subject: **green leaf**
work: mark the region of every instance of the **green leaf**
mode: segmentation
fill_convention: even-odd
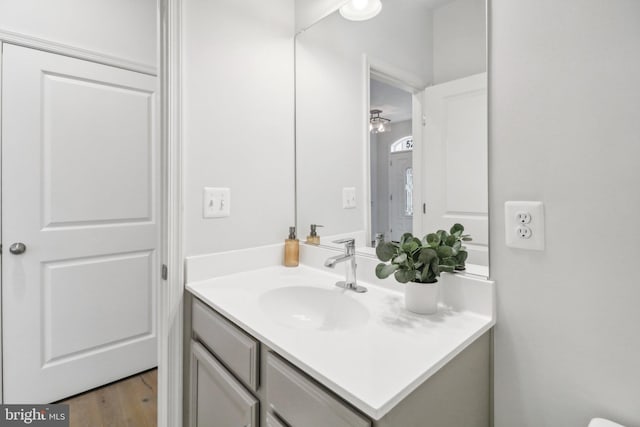
[[[454,257],[448,257],[450,258],[445,258],[440,260],[439,266],[441,267],[443,266],[454,267],[459,264],[458,263],[457,259]]]
[[[398,248],[391,242],[386,242],[376,247],[376,254],[379,259],[384,262],[390,261],[392,257],[396,255]]]
[[[412,237],[411,239],[405,241],[402,245],[402,250],[410,254],[417,250],[421,245],[419,240],[416,242],[417,239],[414,240]]]
[[[466,259],[468,258],[468,253],[465,251],[459,251],[457,255],[456,256],[457,266],[459,266],[464,267]]]
[[[439,235],[435,233],[431,233],[426,236],[426,241],[429,247],[435,248],[439,246],[441,241],[441,239]]]
[[[427,282],[430,272],[432,274],[431,270],[430,269],[428,265],[424,270],[422,270],[420,277],[420,282],[425,283]]]
[[[457,240],[456,236],[450,235],[452,236],[448,236],[445,241],[445,245],[452,247],[456,243],[458,239]]]
[[[452,247],[446,246],[439,246],[437,249],[437,255],[441,258],[445,258],[454,256],[454,251]]]
[[[413,237],[412,233],[408,232],[402,235],[400,241],[400,246],[402,246],[408,241],[412,239]]]
[[[401,264],[406,263],[407,259],[407,254],[405,253],[401,253],[401,254],[394,258],[392,262],[395,264]]]
[[[393,273],[399,268],[399,266],[394,264],[387,264],[381,263],[376,266],[375,272],[377,277],[381,279],[384,279],[388,277]]]
[[[430,264],[430,270],[433,272],[434,276],[439,276],[440,274],[440,269],[438,263],[438,259],[436,258],[437,259],[433,259]]]
[[[439,265],[440,271],[452,273],[455,271],[455,266]]]
[[[461,235],[464,230],[464,226],[458,223],[456,223],[451,227],[450,232],[452,235],[456,234],[459,236]]]
[[[470,235],[463,235],[461,238],[462,241],[472,241],[472,239]]]
[[[420,253],[419,260],[419,261],[424,263],[427,264],[431,262],[432,260],[437,258],[437,254],[435,250],[431,248],[422,248]]]
[[[424,283],[432,283],[437,282],[437,277],[433,270],[430,268],[426,268],[422,273],[421,278],[421,282]]]
[[[462,247],[461,241],[457,240],[453,245],[452,248],[457,251],[460,251]]]
[[[395,272],[394,276],[398,282],[402,283],[406,283],[414,279],[415,277],[415,270],[404,269],[400,269]]]

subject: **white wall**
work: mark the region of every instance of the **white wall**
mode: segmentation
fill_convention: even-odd
[[[287,236],[289,226],[294,224],[293,54],[294,9],[292,0],[274,0],[267,2],[256,0],[183,0],[183,114],[185,162],[184,192],[185,250],[187,256],[282,242]],[[202,189],[206,186],[231,188],[231,217],[217,219],[202,219]]]
[[[327,235],[348,233],[365,229],[365,196],[370,190],[364,186],[365,167],[368,162],[365,141],[368,121],[366,93],[368,87],[363,60],[364,53],[412,74],[427,82],[431,80],[431,10],[417,2],[400,1],[399,7],[391,7],[392,1],[386,1],[381,14],[367,22],[350,22],[335,13],[298,36],[296,47],[297,93],[296,117],[297,145],[297,193],[298,224],[306,233],[310,223],[323,224],[322,232]],[[342,209],[342,191],[343,187],[357,187],[357,209]]]
[[[495,426],[500,427],[586,426],[592,416],[608,417],[628,426],[640,426],[640,285],[634,268],[640,258],[637,227],[640,208],[640,142],[640,3],[636,0],[493,0],[491,9],[490,118],[491,275],[498,285],[498,323],[495,330]],[[540,200],[545,203],[546,249],[542,253],[505,248],[503,203],[508,200]]]
[[[155,68],[156,64],[157,39],[156,35],[157,17],[157,0],[59,0],[53,1],[31,0],[0,0],[0,30],[38,38],[115,57]]]
[[[433,83],[438,84],[487,71],[486,69],[486,0],[453,0],[433,10]]]

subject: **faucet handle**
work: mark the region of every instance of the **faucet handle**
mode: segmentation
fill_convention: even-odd
[[[345,239],[341,239],[333,241],[333,243],[341,244],[343,243],[348,246],[351,245],[355,245],[355,238],[343,238]]]
[[[341,239],[333,241],[333,243],[343,244],[344,242],[345,246],[345,250],[349,253],[353,253],[355,249],[355,238],[343,238],[345,239]]]

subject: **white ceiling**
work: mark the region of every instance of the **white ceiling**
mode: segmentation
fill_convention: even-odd
[[[385,83],[372,79],[370,81],[370,109],[377,109],[382,110],[381,116],[389,119],[393,122],[398,122],[411,119],[412,113],[412,97],[410,93]]]

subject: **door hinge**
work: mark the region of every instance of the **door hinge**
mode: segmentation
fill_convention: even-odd
[[[427,124],[427,119],[426,115],[423,115],[422,118],[422,126],[426,126]]]
[[[423,203],[423,214],[426,214],[426,203]]]
[[[167,280],[168,278],[168,270],[167,265],[163,264],[161,270],[161,276],[163,280]]]

